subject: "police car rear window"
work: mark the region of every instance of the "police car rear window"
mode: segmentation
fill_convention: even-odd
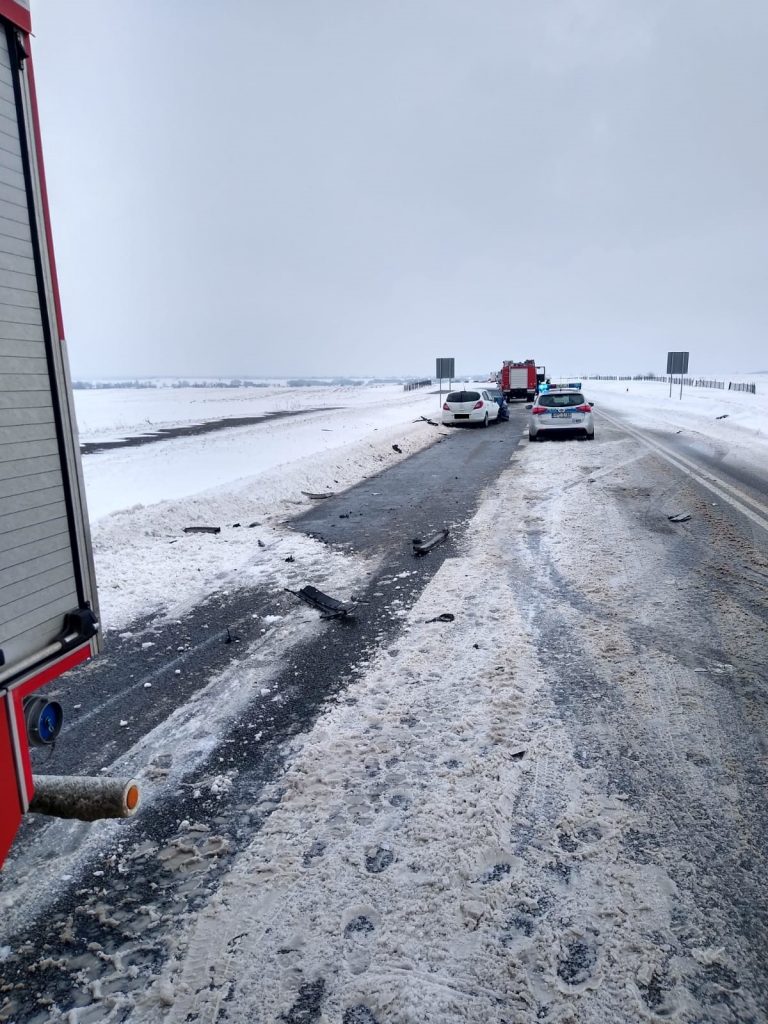
[[[585,401],[583,395],[579,393],[566,393],[562,394],[548,393],[544,393],[539,396],[539,404],[548,408],[557,408],[582,405]]]
[[[473,402],[479,400],[480,396],[478,392],[474,391],[461,391],[457,392],[449,393],[446,400],[449,403]]]

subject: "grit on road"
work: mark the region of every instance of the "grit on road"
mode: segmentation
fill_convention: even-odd
[[[188,623],[137,626],[130,643],[152,635],[145,662],[120,676],[161,670],[181,632],[201,675],[187,692],[189,724],[214,713],[216,693],[205,686],[217,669],[237,711],[227,731],[203,742],[187,772],[174,777],[175,743],[189,741],[185,726],[153,760],[157,793],[143,816],[84,843],[84,826],[37,826],[83,852],[57,898],[15,929],[2,926],[3,1021],[335,1021],[352,1024],[428,1021],[591,1021],[761,1022],[767,1020],[768,792],[765,616],[768,555],[764,531],[620,428],[599,419],[597,441],[518,445],[524,416],[518,407],[509,425],[462,432],[316,508],[293,525],[327,541],[360,600],[358,625],[311,620],[275,645],[247,633],[247,612],[287,611],[291,597],[234,591],[193,612]],[[98,725],[113,744],[114,721],[136,702],[137,732],[158,729],[158,711],[143,684],[103,711]],[[204,624],[220,632],[232,621],[242,624],[241,647],[217,665],[213,643],[196,653]],[[451,543],[416,563],[410,553],[410,538],[451,525]],[[266,693],[244,700],[242,678],[271,673]],[[453,623],[426,623],[443,611],[455,615]],[[692,518],[673,525],[667,516],[683,511]],[[269,671],[257,658],[267,643]]]

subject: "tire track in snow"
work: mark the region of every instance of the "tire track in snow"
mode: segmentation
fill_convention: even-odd
[[[765,737],[768,732],[765,703],[755,704],[765,646],[743,585],[723,592],[712,579],[711,563],[743,551],[744,539],[653,458],[621,465],[628,483],[652,485],[620,488],[609,484],[610,474],[601,473],[600,491],[591,490],[591,508],[599,507],[599,529],[574,506],[549,497],[546,511],[551,527],[532,548],[529,563],[536,587],[527,586],[528,600],[537,604],[542,672],[550,678],[558,706],[584,764],[624,797],[646,824],[627,833],[627,854],[638,862],[657,866],[674,882],[674,917],[657,941],[662,954],[652,971],[637,978],[648,1010],[679,1020],[758,1021],[768,992],[765,963],[760,954],[768,938],[758,907],[766,901],[765,873],[755,866],[755,855],[768,835],[765,800],[757,795],[765,775]],[[656,495],[684,497],[696,525],[670,531]],[[569,532],[580,541],[569,544]],[[581,584],[585,564],[590,571]]]

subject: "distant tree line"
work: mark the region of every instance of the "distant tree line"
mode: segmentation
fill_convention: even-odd
[[[72,386],[76,390],[126,389],[205,388],[263,388],[284,386],[279,382],[235,378],[217,380],[191,380],[183,379],[164,381],[153,379],[137,379],[120,381],[108,380],[99,381],[75,380]],[[285,386],[290,387],[334,386],[361,387],[371,383],[402,383],[404,378],[398,377],[376,378],[350,378],[346,377],[320,378],[292,378],[285,382]]]
[[[89,381],[77,380],[73,381],[73,389],[80,390],[121,389],[212,388],[264,388],[276,386],[267,382],[242,379],[236,379],[201,381],[177,380],[166,382],[136,379],[123,381]]]

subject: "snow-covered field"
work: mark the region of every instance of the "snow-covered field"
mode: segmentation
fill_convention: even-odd
[[[174,426],[192,424],[220,418],[261,415],[270,412],[291,412],[310,407],[350,406],[371,404],[371,387],[376,393],[394,399],[404,394],[401,385],[384,385],[363,387],[343,386],[288,387],[275,382],[265,387],[219,388],[211,386],[201,387],[96,388],[74,391],[81,441],[99,441],[124,437]]]
[[[280,523],[311,501],[302,492],[340,491],[433,442],[442,429],[421,421],[420,417],[440,418],[438,397],[428,391],[403,392],[401,385],[385,385],[362,388],[346,387],[234,391],[210,389],[78,391],[77,407],[82,439],[128,436],[172,425],[196,423],[225,416],[255,416],[275,411],[323,408],[327,411],[303,414],[260,424],[89,455],[83,458],[89,514],[91,518],[102,619],[107,628],[121,628],[139,614],[184,607],[247,566],[268,570],[279,556]],[[222,526],[220,536],[185,535],[184,526]]]
[[[246,481],[277,467],[283,467],[282,476],[290,475],[287,465],[305,457],[320,457],[391,426],[410,426],[417,416],[439,413],[438,398],[420,391],[404,392],[401,386],[386,385],[366,388],[308,388],[263,390],[185,389],[158,391],[82,391],[77,393],[77,414],[82,441],[104,440],[155,432],[159,429],[220,419],[288,412],[297,415],[271,422],[188,438],[177,438],[142,447],[121,449],[85,456],[84,465],[90,518],[92,522],[121,509],[181,498],[223,485]],[[302,414],[311,408],[323,411]]]
[[[757,394],[706,388],[684,387],[681,399],[679,386],[673,386],[671,398],[668,384],[658,381],[612,381],[584,380],[584,389],[587,397],[595,402],[597,412],[603,405],[609,411],[617,413],[640,428],[664,430],[668,429],[692,431],[739,451],[744,459],[757,458],[762,465],[768,456],[768,375],[740,376],[744,382],[754,381],[757,385]]]

